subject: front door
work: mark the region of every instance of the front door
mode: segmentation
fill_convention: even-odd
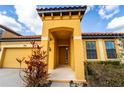
[[[69,61],[68,60],[69,55],[69,51],[68,47],[64,46],[60,46],[59,49],[59,65],[68,65]]]

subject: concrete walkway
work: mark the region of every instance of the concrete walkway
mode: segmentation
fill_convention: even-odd
[[[68,81],[72,80],[76,80],[74,73],[70,67],[66,66],[61,66],[53,70],[49,71],[50,75],[50,80],[57,80],[64,81],[65,80],[67,81],[70,80]]]
[[[0,72],[0,87],[23,87],[25,86],[23,82],[19,76],[19,69],[7,69],[3,68],[3,70],[1,67]],[[67,67],[60,67],[54,70],[49,72],[50,74],[50,80],[70,80],[68,81],[72,80],[75,80],[75,76],[73,70],[72,72],[71,68]],[[67,83],[61,82],[53,82],[51,86],[52,87],[69,87],[69,83],[65,82]]]
[[[60,82],[62,83],[57,82],[53,82],[51,86],[52,87],[69,87],[69,83],[64,83]]]

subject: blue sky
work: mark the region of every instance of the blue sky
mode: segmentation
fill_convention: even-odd
[[[46,8],[55,7],[64,7],[62,6],[39,6],[32,5],[28,6],[20,5],[21,6],[15,5],[0,5],[0,24],[4,25],[10,28],[23,35],[30,35],[41,34],[42,26],[42,22],[37,13],[36,8],[39,7],[48,7]],[[120,5],[114,6],[100,6],[97,5],[93,6],[88,6],[87,10],[81,22],[81,31],[84,32],[124,32],[124,6],[118,6]]]
[[[123,25],[124,26],[124,23],[121,23],[124,21],[123,17],[124,17],[124,6],[91,6],[91,9],[86,13],[85,14],[83,19],[81,23],[82,31],[87,32],[123,32],[124,28],[123,30],[124,27],[123,28],[119,28]],[[123,20],[121,20],[122,18]]]

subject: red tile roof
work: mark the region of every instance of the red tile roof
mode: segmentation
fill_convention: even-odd
[[[96,32],[98,33],[94,32],[96,33],[82,33],[82,37],[86,36],[123,36],[124,38],[124,33],[106,33]],[[34,35],[32,36],[20,36],[8,38],[2,38],[5,39],[12,39],[10,38],[17,39],[29,39],[42,38],[42,35]],[[93,37],[91,37],[91,38],[92,38]]]
[[[48,8],[38,8],[37,11],[49,11],[60,10],[64,10],[77,9],[83,9],[87,7],[86,5],[82,6],[72,6],[60,7]]]
[[[40,41],[41,39],[41,35],[35,35],[33,36],[20,36],[14,37],[4,38],[0,38],[0,42],[15,42],[28,41]]]
[[[116,35],[124,35],[124,33],[112,33],[106,32],[108,33],[96,32],[92,32],[88,33],[82,33],[82,35],[86,35],[90,36],[88,35],[92,36],[96,35],[94,36],[101,35],[105,35],[103,36],[112,35],[118,36]]]
[[[6,37],[2,39],[28,39],[37,38],[41,38],[41,35],[35,35],[31,36],[22,36],[10,37]]]
[[[20,39],[21,38],[41,38],[41,35],[35,35],[33,36],[17,36],[16,38]]]

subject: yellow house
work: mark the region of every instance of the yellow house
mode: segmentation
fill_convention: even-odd
[[[82,19],[83,21],[83,16],[85,12],[87,7],[85,6],[81,6],[77,7],[53,8],[37,9],[38,13],[41,18],[43,22],[42,35],[34,36],[20,36],[14,37],[0,38],[0,49],[1,47],[0,56],[0,67],[3,68],[18,68],[19,66],[17,62],[16,63],[16,58],[20,57],[29,56],[31,52],[31,48],[30,41],[35,41],[47,51],[47,55],[48,69],[50,70],[54,70],[60,66],[64,66],[64,67],[68,66],[74,72],[76,79],[77,80],[81,80],[81,81],[85,80],[84,63],[85,62],[87,62],[92,61],[90,62],[99,61],[110,61],[108,60],[114,61],[119,60],[117,55],[120,53],[120,48],[123,50],[124,46],[121,46],[123,41],[124,41],[124,34],[122,33],[83,33],[83,31],[81,31],[80,22]],[[25,64],[23,64],[23,67],[25,67]],[[121,37],[121,42],[120,40]]]

